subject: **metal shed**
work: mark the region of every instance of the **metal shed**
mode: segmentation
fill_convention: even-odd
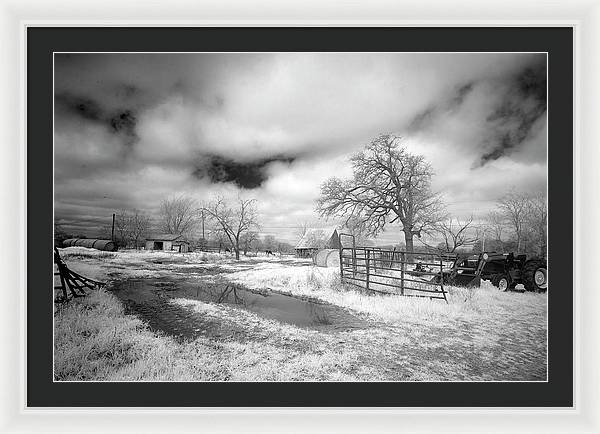
[[[185,253],[189,252],[189,242],[184,239],[183,235],[179,234],[159,234],[146,238],[145,248],[148,250],[174,251],[178,252]]]

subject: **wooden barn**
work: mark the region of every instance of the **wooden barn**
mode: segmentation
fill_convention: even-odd
[[[298,257],[312,257],[319,249],[339,249],[340,245],[339,235],[336,227],[320,229],[313,228],[307,229],[305,233],[298,242],[295,248],[297,258]]]
[[[145,246],[146,250],[176,251],[177,252],[185,253],[189,252],[189,242],[184,239],[183,235],[171,234],[159,234],[146,238],[146,242]]]

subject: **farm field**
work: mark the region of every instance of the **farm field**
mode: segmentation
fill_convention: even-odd
[[[55,380],[167,381],[545,381],[547,373],[547,296],[543,294],[499,291],[488,282],[475,289],[448,287],[448,301],[409,298],[391,295],[373,295],[340,283],[338,268],[314,267],[311,261],[287,256],[242,257],[240,261],[224,254],[208,253],[176,253],[141,251],[104,252],[71,246],[61,250],[61,255],[71,269],[88,277],[109,282],[106,288],[58,307],[55,317]]]

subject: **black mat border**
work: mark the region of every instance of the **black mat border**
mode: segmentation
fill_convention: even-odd
[[[560,229],[573,227],[573,33],[571,27],[501,28],[322,28],[127,28],[29,27],[27,31],[27,277],[26,309],[28,318],[27,339],[27,403],[28,407],[65,406],[428,406],[572,406],[573,402],[573,241],[572,232]],[[54,383],[51,378],[52,360],[52,309],[48,295],[52,270],[52,53],[59,51],[428,51],[460,51],[549,52],[549,255],[550,269],[561,271],[551,275],[553,286],[562,290],[549,293],[549,381],[542,383],[194,383]]]

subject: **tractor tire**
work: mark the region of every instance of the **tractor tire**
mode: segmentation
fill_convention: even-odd
[[[533,259],[526,262],[522,271],[522,278],[526,291],[546,292],[548,284],[547,269],[547,262],[540,259]]]
[[[509,290],[511,287],[512,282],[511,281],[510,277],[506,274],[498,274],[493,277],[491,282],[495,286],[500,290],[504,292]]]

